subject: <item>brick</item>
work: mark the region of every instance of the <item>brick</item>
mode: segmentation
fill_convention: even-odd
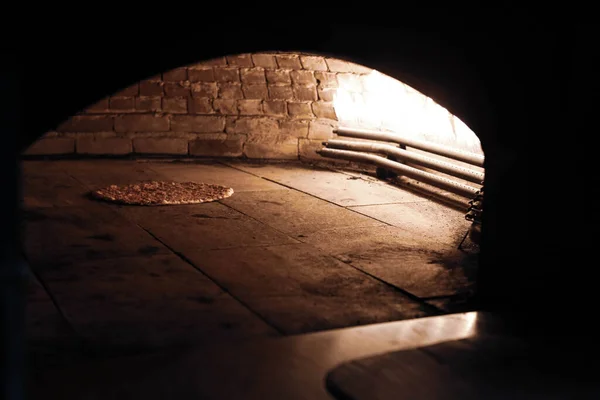
[[[137,114],[133,115],[116,116],[115,120],[115,132],[164,132],[169,130],[169,119],[165,116],[157,116],[149,114]]]
[[[244,153],[248,158],[255,159],[284,159],[286,160],[298,158],[298,146],[297,142],[271,143],[249,142],[244,147]]]
[[[239,157],[243,155],[243,148],[246,138],[244,135],[204,135],[189,143],[189,153],[193,156],[218,157]]]
[[[238,115],[237,103],[235,99],[214,99],[213,104],[214,110],[219,113],[225,115]]]
[[[299,101],[317,101],[318,97],[316,86],[302,86],[294,85],[293,88],[294,98]]]
[[[264,68],[242,68],[240,71],[241,79],[242,83],[251,84],[255,84],[266,83],[265,72]]]
[[[214,71],[212,67],[210,68],[190,68],[188,71],[188,77],[191,82],[212,82],[215,80]]]
[[[140,96],[162,96],[164,93],[163,82],[159,81],[153,81],[148,80],[144,81],[141,81],[139,85],[139,92]]]
[[[321,87],[337,88],[338,87],[338,83],[336,73],[328,72],[315,72],[315,77],[318,85]]]
[[[270,54],[253,54],[252,57],[253,62],[256,67],[260,67],[268,69],[275,69],[277,68],[277,64],[276,60],[274,56]]]
[[[339,73],[337,76],[339,87],[345,90],[355,92],[363,92],[363,87],[362,82],[359,75],[348,73]]]
[[[181,115],[176,115],[172,117],[171,124],[171,130],[179,132],[209,133],[223,132],[225,127],[225,118],[218,116],[203,116]]]
[[[195,65],[199,66],[226,66],[227,62],[225,57],[219,57],[204,61]]]
[[[327,140],[333,137],[333,130],[336,125],[335,123],[320,121],[310,121],[309,126],[308,138],[311,139]]]
[[[289,137],[293,137],[297,138],[304,137],[304,138],[308,136],[309,126],[309,121],[293,121],[287,120],[289,121],[281,121],[281,136]]]
[[[140,96],[135,99],[135,106],[138,111],[142,111],[153,112],[161,110],[161,97],[157,96]]]
[[[72,138],[43,138],[37,140],[26,149],[23,154],[26,155],[48,155],[69,154],[74,153],[75,149],[75,140]]]
[[[237,100],[237,104],[238,110],[240,115],[262,115],[262,100],[251,100],[245,99],[243,100]]]
[[[220,98],[227,99],[243,99],[243,93],[240,84],[225,84],[219,84],[219,92],[218,94]]]
[[[266,79],[269,84],[291,84],[290,71],[284,70],[266,70]]]
[[[335,111],[334,106],[332,102],[326,102],[321,101],[312,103],[312,108],[313,112],[317,118],[324,118],[328,119],[337,120],[337,117]]]
[[[297,71],[291,71],[290,76],[294,84],[303,85],[316,85],[316,80],[314,74],[312,71],[301,70]]]
[[[286,101],[280,100],[274,100],[270,101],[263,101],[263,110],[264,114],[268,115],[277,116],[283,116],[287,115],[287,105]]]
[[[223,67],[221,68],[215,68],[214,73],[216,82],[240,82],[239,69],[237,68],[227,68]]]
[[[174,113],[184,114],[188,112],[188,106],[186,97],[166,97],[162,99],[162,111],[169,113]]]
[[[193,97],[188,99],[188,110],[190,114],[211,114],[215,112],[213,108],[213,100],[210,98]]]
[[[267,85],[263,83],[264,84],[243,84],[242,89],[244,96],[244,98],[249,99],[268,99],[268,90]]]
[[[183,81],[188,79],[187,68],[177,68],[163,73],[161,78],[165,81]]]
[[[96,116],[90,115],[88,116],[74,116],[61,124],[56,130],[60,132],[96,132],[113,131],[113,116]]]
[[[184,84],[176,82],[165,82],[163,87],[165,92],[165,95],[171,97],[186,97],[190,95],[190,86],[187,86]]]
[[[109,101],[109,108],[114,111],[135,111],[135,97],[111,97]]]
[[[304,138],[300,138],[298,146],[299,158],[302,160],[324,160],[316,151],[324,148],[323,143],[322,145],[322,140],[313,140]]]
[[[333,72],[352,73],[364,74],[372,72],[372,69],[353,63],[337,59],[326,58],[326,62],[329,68],[329,71]]]
[[[109,132],[95,132],[91,133],[89,132],[85,133],[79,132],[67,132],[60,134],[60,137],[76,139],[82,137],[100,139],[116,137],[118,135],[113,131]]]
[[[168,154],[183,155],[188,154],[188,140],[179,138],[133,138],[133,152],[141,154]]]
[[[332,88],[322,88],[320,87],[317,89],[319,100],[328,102],[332,102],[334,100],[334,96],[337,90],[338,89]]]
[[[112,155],[125,155],[132,152],[132,144],[131,139],[123,138],[110,138],[98,139],[85,137],[77,138],[76,145],[76,152],[80,154]]]
[[[292,87],[290,86],[275,86],[269,85],[268,87],[269,91],[269,95],[270,99],[277,100],[288,100],[293,98],[293,94]]]
[[[311,104],[306,102],[288,102],[288,112],[291,117],[298,118],[314,118],[311,107]]]
[[[315,56],[300,56],[300,60],[302,65],[304,69],[308,70],[317,71],[327,71],[328,67],[323,57]]]
[[[213,98],[217,96],[219,89],[215,82],[195,82],[197,83],[192,83],[190,87],[191,93],[193,97],[204,97]]]
[[[240,67],[253,67],[253,63],[252,58],[250,54],[240,54],[238,55],[228,56],[226,57],[228,65]]]
[[[139,83],[136,83],[121,90],[113,94],[113,96],[118,97],[136,96],[139,95]]]
[[[277,120],[269,117],[238,117],[240,118],[228,120],[226,133],[239,134],[244,134],[256,137],[261,137],[265,136],[270,137],[276,137],[279,133],[279,124]]]
[[[102,99],[94,104],[88,107],[85,111],[85,112],[90,113],[105,113],[108,111],[109,107],[109,97]]]
[[[276,55],[276,58],[279,68],[288,69],[302,69],[302,65],[300,61],[299,56],[297,55],[281,54],[283,55]]]

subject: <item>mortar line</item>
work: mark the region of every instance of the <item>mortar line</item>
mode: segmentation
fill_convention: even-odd
[[[197,266],[187,257],[182,253],[176,250],[160,239],[149,230],[134,222],[135,224],[146,232],[156,240],[161,243],[174,254],[197,271],[203,275],[218,287],[244,307],[260,320],[275,330],[280,336],[286,336],[285,331],[281,329],[271,322],[265,317],[252,308],[240,298],[232,293],[229,289],[222,285],[214,278]]]

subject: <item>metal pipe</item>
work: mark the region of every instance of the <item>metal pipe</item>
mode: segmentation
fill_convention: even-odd
[[[404,161],[408,161],[423,166],[478,184],[482,184],[484,177],[483,173],[459,166],[431,158],[418,154],[409,152],[392,145],[380,143],[358,142],[332,139],[322,143],[329,148],[346,150],[363,151],[394,156]]]
[[[484,167],[484,157],[478,154],[462,151],[445,146],[407,137],[398,133],[389,133],[372,130],[347,128],[345,127],[340,127],[332,131],[341,136],[384,141],[401,144],[418,149],[423,150],[480,167]]]
[[[477,193],[479,189],[474,187],[457,182],[444,177],[427,172],[399,163],[387,159],[378,155],[368,154],[346,150],[341,150],[324,148],[316,152],[324,157],[343,159],[368,163],[381,166],[403,175],[441,188],[465,197],[471,198]]]

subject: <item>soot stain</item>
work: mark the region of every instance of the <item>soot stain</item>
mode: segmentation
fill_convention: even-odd
[[[212,216],[205,214],[192,214],[192,217],[196,218],[205,219],[229,219],[228,217],[220,216]]]
[[[115,236],[111,234],[105,233],[101,234],[96,234],[88,236],[87,238],[92,239],[104,241],[113,241],[115,240]]]
[[[210,297],[204,296],[196,296],[194,297],[190,297],[189,299],[202,304],[212,304],[214,301],[214,299]]]
[[[155,254],[160,250],[159,247],[151,245],[146,245],[148,246],[144,246],[138,249],[138,253],[144,255],[151,255]]]
[[[284,204],[285,203],[275,201],[265,200],[260,200],[259,202],[263,203],[267,203],[272,204],[283,206]]]

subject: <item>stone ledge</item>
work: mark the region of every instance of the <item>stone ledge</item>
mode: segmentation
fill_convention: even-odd
[[[107,138],[103,139],[85,138],[78,138],[76,142],[76,152],[79,154],[102,155],[124,155],[132,153],[132,143],[131,139],[123,138]]]
[[[179,138],[133,138],[133,152],[141,154],[169,154],[184,155],[188,154],[188,140]]]
[[[71,154],[75,152],[75,139],[69,138],[51,137],[53,138],[42,138],[33,143],[28,149],[23,152],[23,155],[31,156],[36,155],[52,155]]]

